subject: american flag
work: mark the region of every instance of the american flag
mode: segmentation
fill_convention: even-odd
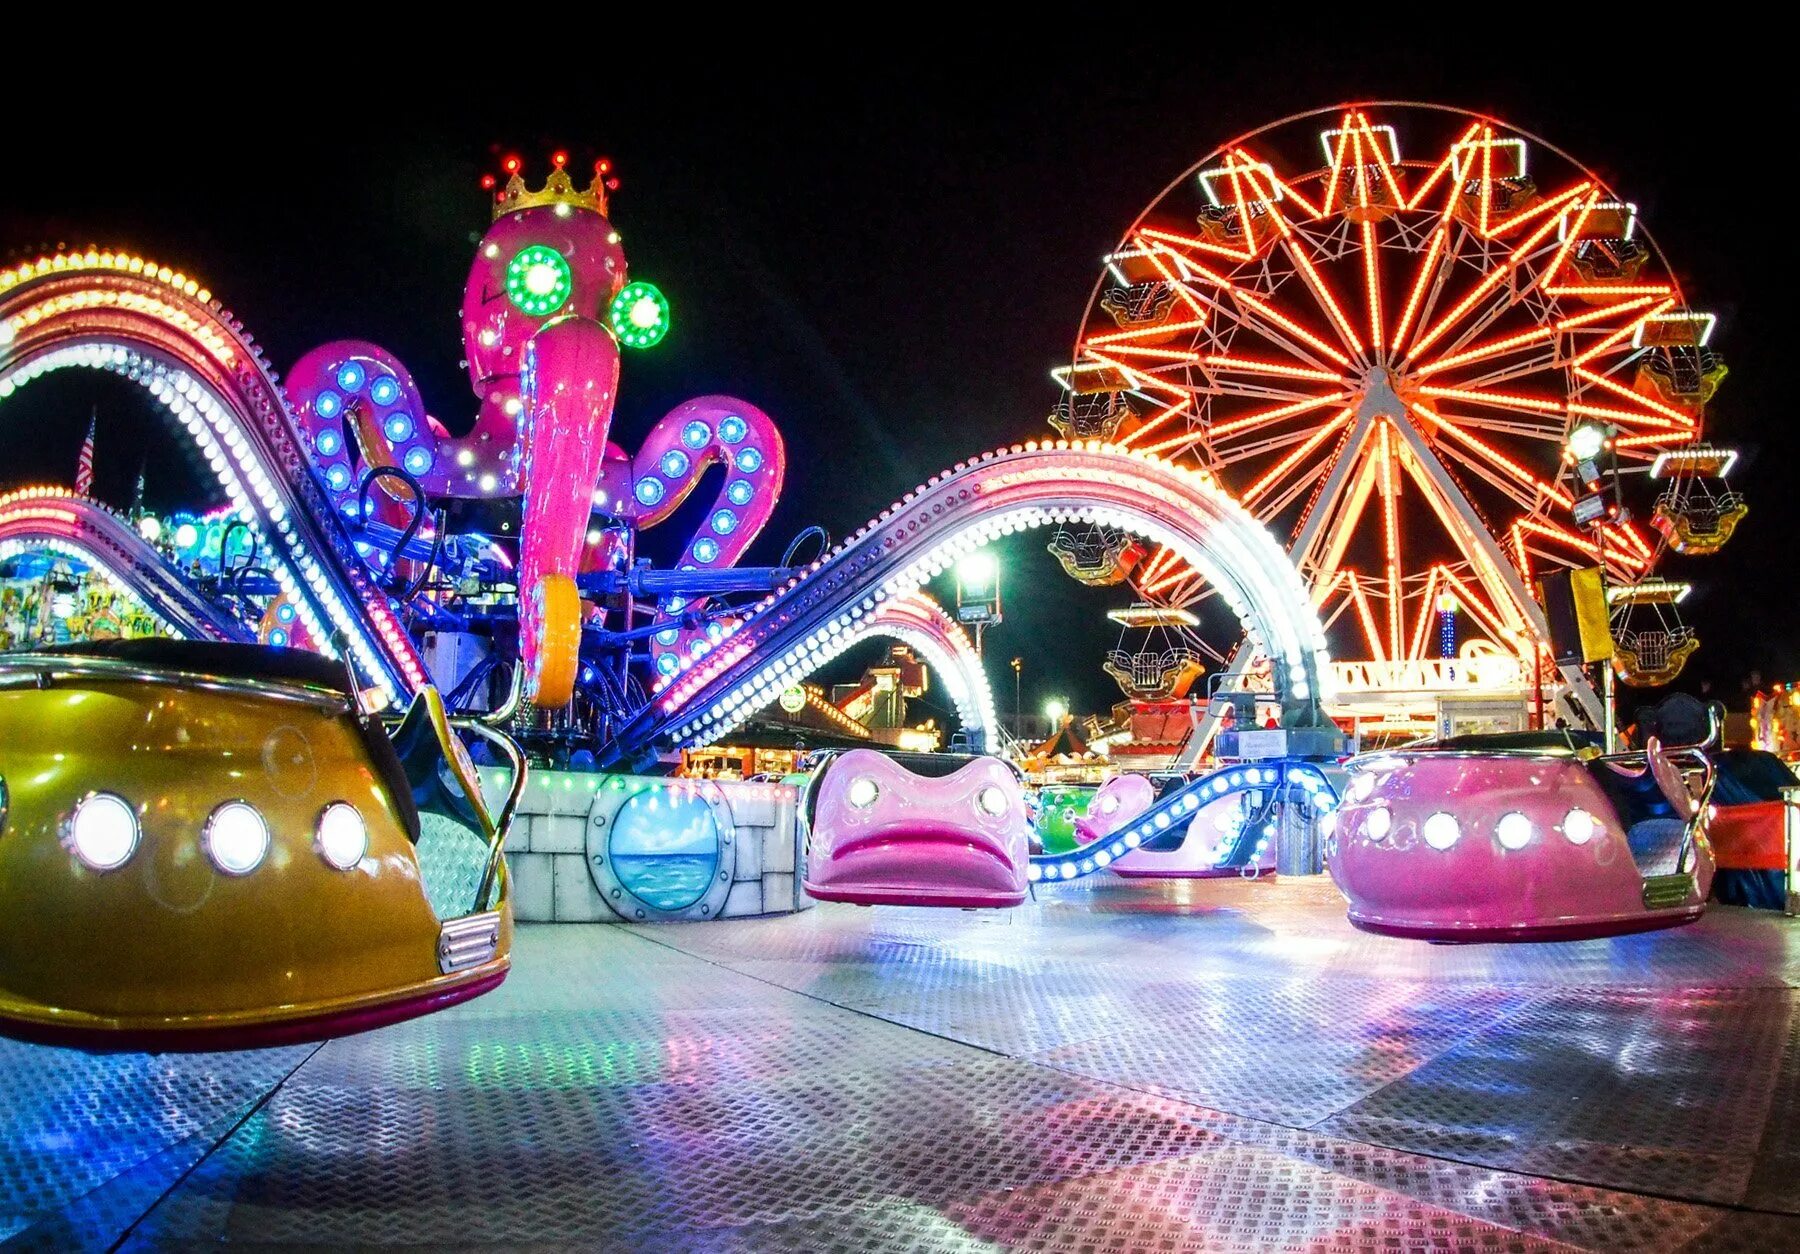
[[[94,446],[97,423],[97,412],[91,416],[89,430],[79,453],[74,486],[77,494],[88,495],[92,491],[94,468]]]

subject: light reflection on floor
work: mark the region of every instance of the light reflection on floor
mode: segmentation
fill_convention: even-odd
[[[104,1058],[0,1043],[0,1235],[26,1248],[153,1248],[209,1243],[600,1246],[627,1249],[1677,1249],[1800,1248],[1800,1016],[1794,1013],[1800,930],[1777,916],[1722,909],[1682,932],[1555,946],[1436,947],[1364,936],[1348,928],[1328,883],[1317,881],[1066,885],[1011,913],[825,907],[794,918],[632,928],[522,927],[513,977],[498,993],[442,1015],[341,1042],[232,1056]]]

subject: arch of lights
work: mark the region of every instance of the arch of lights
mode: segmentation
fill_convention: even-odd
[[[855,645],[869,639],[890,638],[912,646],[938,675],[955,706],[962,728],[971,734],[974,745],[980,750],[999,725],[992,691],[980,658],[964,630],[928,594],[916,591],[883,599],[872,611],[854,620],[851,625],[828,635],[807,651],[802,669],[790,670],[793,682],[816,670]],[[731,733],[767,704],[757,704],[753,694],[727,703],[721,717],[708,726],[708,737],[715,740]]]
[[[50,552],[82,563],[174,635],[218,641],[241,641],[245,635],[230,617],[204,601],[171,571],[156,551],[127,522],[97,502],[60,488],[32,488],[0,495],[0,562],[35,552]]]
[[[382,703],[415,690],[427,680],[410,640],[385,596],[368,579],[294,443],[284,399],[261,355],[239,326],[194,279],[126,253],[89,249],[0,270],[0,401],[48,372],[74,367],[106,370],[136,381],[176,420],[181,431],[194,442],[234,509],[259,541],[274,579],[295,605],[303,625],[322,650],[335,657],[333,637],[341,636]]]
[[[921,486],[760,605],[714,648],[658,689],[650,707],[622,731],[613,757],[701,742],[764,704],[841,650],[840,638],[854,634],[890,600],[907,597],[967,554],[1008,533],[1071,522],[1110,526],[1133,532],[1180,553],[1219,588],[1257,646],[1271,659],[1278,695],[1299,721],[1317,720],[1330,676],[1323,629],[1296,571],[1267,531],[1207,475],[1143,452],[1094,441],[1058,440],[1014,445],[959,464]]]

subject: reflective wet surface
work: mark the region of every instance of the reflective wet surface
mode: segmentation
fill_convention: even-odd
[[[521,927],[512,979],[495,994],[437,1016],[340,1042],[236,1055],[104,1058],[0,1042],[0,1237],[27,1249],[188,1248],[224,1241],[337,1248],[373,1244],[698,1250],[1703,1250],[1800,1248],[1800,928],[1779,916],[1721,908],[1681,932],[1550,946],[1436,947],[1354,933],[1325,879],[1266,882],[1106,882],[1059,887],[1008,913],[825,906],[795,917],[688,925]]]

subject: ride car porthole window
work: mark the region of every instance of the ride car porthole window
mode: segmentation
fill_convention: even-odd
[[[586,845],[592,879],[609,907],[624,920],[717,918],[729,893],[735,861],[735,834],[729,808],[717,785],[687,781],[632,780],[617,788],[600,788],[590,813]]]

